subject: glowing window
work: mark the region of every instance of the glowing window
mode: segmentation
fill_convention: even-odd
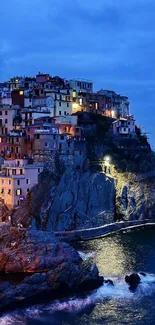
[[[19,196],[22,194],[22,190],[21,189],[17,189],[16,191],[16,195]]]

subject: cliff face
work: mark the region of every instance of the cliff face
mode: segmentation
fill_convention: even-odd
[[[54,198],[48,211],[47,224],[47,230],[67,230],[80,229],[103,226],[105,224],[111,223],[117,220],[130,220],[155,219],[155,177],[147,178],[135,181],[133,178],[131,179],[128,174],[122,174],[116,173],[113,177],[109,177],[102,173],[94,173],[89,171],[85,172],[77,171],[67,171],[63,176],[56,190]]]
[[[93,173],[89,171],[85,172],[75,171],[67,171],[63,176],[57,188],[54,200],[49,210],[48,225],[48,229],[57,230],[62,230],[67,229],[67,230],[87,228],[88,227],[95,227],[100,226],[107,223],[113,222],[114,218],[115,210],[115,186],[114,179],[106,176],[102,173]]]
[[[107,176],[101,172],[67,170],[59,181],[54,179],[51,174],[45,173],[37,187],[32,192],[32,196],[30,202],[26,201],[19,209],[15,210],[12,219],[14,225],[21,223],[25,227],[29,226],[33,216],[36,220],[39,227],[43,230],[51,230],[55,231],[81,229],[96,227],[115,222],[117,220],[130,220],[155,219],[155,177],[145,177],[135,180],[132,174],[122,173],[115,173],[110,176]]]
[[[118,215],[121,214],[125,220],[134,220],[151,219],[155,219],[155,178],[153,177],[154,178],[150,178],[142,180],[131,182],[133,181],[126,182],[126,184],[124,181],[121,187],[118,186],[116,190],[116,211]]]

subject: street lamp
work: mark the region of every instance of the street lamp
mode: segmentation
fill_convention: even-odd
[[[111,159],[111,157],[109,156],[105,156],[104,159],[106,165],[109,166]]]

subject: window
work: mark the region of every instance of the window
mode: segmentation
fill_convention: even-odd
[[[30,180],[28,179],[26,179],[26,184],[30,184]]]
[[[130,133],[130,128],[128,130]]]
[[[64,111],[64,115],[66,115],[66,111]]]
[[[61,107],[61,102],[59,102],[59,106]]]
[[[38,168],[38,173],[40,173],[40,168]]]
[[[8,122],[7,118],[6,120],[5,118],[5,124],[9,123]]]
[[[16,175],[16,169],[12,169],[12,175]]]
[[[54,141],[56,139],[56,135],[54,135],[53,137]]]
[[[126,128],[124,128],[124,131],[126,131]]]
[[[67,107],[69,107],[69,103],[67,103]]]
[[[24,174],[23,173],[23,170],[21,168],[20,170],[20,175]]]
[[[2,188],[1,193],[2,194],[4,194],[4,188]]]
[[[17,180],[17,184],[19,187],[20,183],[20,180]]]
[[[11,184],[11,180],[10,179],[8,183],[9,183],[10,186]]]
[[[59,115],[61,115],[61,111],[59,111]]]
[[[16,138],[16,143],[19,143],[19,138]]]
[[[4,184],[4,179],[2,179],[2,184]]]
[[[20,91],[19,94],[22,95],[25,93],[22,91]]]
[[[37,139],[40,139],[40,135],[38,133],[37,135]]]
[[[8,195],[11,195],[11,189],[8,190]]]
[[[0,115],[2,116],[2,111],[0,111]]]
[[[64,136],[62,134],[60,137],[61,140],[64,140]]]
[[[17,146],[16,149],[16,153],[20,152],[19,151]]]
[[[130,125],[130,122],[128,122],[128,125]]]
[[[48,143],[45,143],[45,147],[48,147]]]
[[[21,189],[17,189],[16,192],[17,197],[18,196],[22,195],[22,190]]]
[[[5,115],[8,115],[8,111],[5,111]]]
[[[79,132],[79,128],[76,128],[76,132]]]

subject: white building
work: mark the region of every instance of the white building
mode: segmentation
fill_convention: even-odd
[[[121,118],[113,122],[113,131],[114,135],[127,136],[134,137],[136,135],[135,130],[135,120],[131,117],[127,117],[129,118]]]
[[[93,92],[93,82],[89,80],[83,79],[71,79],[70,81],[69,79],[69,84],[72,89],[78,91],[86,92],[86,93],[88,92],[89,93]]]

